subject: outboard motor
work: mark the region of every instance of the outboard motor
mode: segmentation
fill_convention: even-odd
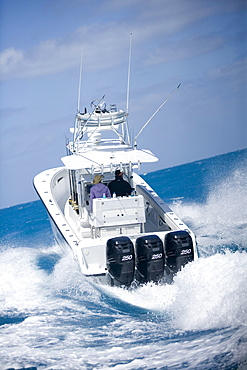
[[[129,287],[132,281],[133,281],[135,268],[135,258],[134,247],[132,241],[127,237],[123,236],[121,237],[116,237],[108,240],[107,243],[106,252],[107,268],[109,273],[108,276],[108,281],[111,286],[124,286]]]
[[[163,244],[160,238],[156,235],[149,235],[147,236],[139,237],[136,241],[136,280],[142,283],[145,283],[151,281],[157,282],[162,279],[164,272],[164,267],[165,261]]]
[[[173,274],[176,274],[186,264],[194,260],[194,254],[192,238],[187,231],[179,230],[181,231],[176,231],[166,234],[165,239],[166,264]]]

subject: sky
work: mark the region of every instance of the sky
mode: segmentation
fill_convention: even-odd
[[[181,86],[147,126],[138,139],[138,147],[151,150],[159,159],[157,163],[142,165],[140,173],[150,172],[242,149],[247,147],[247,70],[246,66],[247,26],[247,0],[89,0],[0,0],[0,209],[38,199],[32,184],[34,176],[44,170],[62,165],[60,158],[66,154],[65,145],[66,137],[70,137],[69,128],[73,127],[78,105],[80,62],[82,53],[82,76],[79,109],[90,108],[90,102],[105,95],[106,105],[117,104],[118,109],[126,109],[128,67],[130,36],[132,41],[129,103],[129,118],[130,132],[133,138],[149,118],[180,82]]]

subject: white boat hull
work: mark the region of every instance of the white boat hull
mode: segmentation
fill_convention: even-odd
[[[94,236],[92,227],[85,226],[69,202],[70,193],[69,172],[65,167],[61,167],[45,171],[36,176],[34,180],[34,186],[46,209],[49,215],[53,232],[56,240],[63,250],[71,250],[77,261],[83,274],[87,277],[91,279],[97,284],[109,284],[109,276],[107,264],[106,251],[107,241],[112,238],[128,236],[135,246],[137,239],[143,236],[156,235],[163,241],[167,234],[176,231],[184,231],[188,232],[192,240],[194,260],[198,258],[194,234],[188,228],[166,204],[159,197],[140,176],[134,173],[134,181],[137,193],[144,198],[145,202],[150,208],[145,210],[147,220],[144,229],[138,231],[133,224],[130,231],[121,229],[121,235],[117,226],[106,229],[99,238]]]

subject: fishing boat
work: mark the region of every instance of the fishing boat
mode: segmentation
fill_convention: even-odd
[[[77,112],[74,126],[70,130],[73,137],[66,143],[67,155],[61,158],[63,166],[43,171],[34,178],[34,186],[48,213],[56,241],[63,248],[72,250],[82,272],[93,284],[107,285],[128,288],[150,282],[159,283],[167,283],[188,263],[198,258],[195,235],[188,227],[169,207],[138,173],[143,163],[157,162],[158,158],[149,149],[139,149],[137,145],[137,138],[150,120],[149,119],[131,144],[128,123],[128,111],[118,110],[115,103],[107,107],[103,97],[91,103],[91,111]],[[90,194],[94,179],[96,174],[101,179],[101,183],[111,188],[110,184],[115,178],[118,173],[130,186],[131,191],[120,195],[113,193],[90,199]],[[166,99],[156,112],[161,108],[168,99]]]

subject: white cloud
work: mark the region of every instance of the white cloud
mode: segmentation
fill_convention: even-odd
[[[25,78],[51,74],[79,67],[81,49],[84,48],[85,64],[87,68],[100,70],[106,68],[113,67],[121,63],[127,63],[129,36],[133,32],[133,46],[136,54],[143,61],[149,64],[155,64],[167,61],[176,60],[212,51],[221,47],[223,39],[214,35],[204,37],[199,35],[193,37],[185,32],[188,28],[213,14],[226,13],[233,9],[232,1],[224,0],[225,5],[222,9],[223,1],[211,2],[188,0],[169,1],[153,0],[146,1],[140,0],[129,0],[125,2],[118,2],[110,0],[101,3],[93,23],[87,24],[88,19],[82,19],[83,26],[72,32],[55,39],[42,40],[35,46],[28,50],[20,50],[13,47],[5,49],[0,56],[0,79]],[[111,17],[107,17],[111,9]]]
[[[15,49],[14,47],[6,49],[0,54],[0,68],[3,74],[7,74],[9,73],[17,67],[24,59],[23,51]]]
[[[176,42],[166,41],[162,44],[161,44],[154,50],[152,52],[147,59],[147,64],[150,65],[161,63],[169,61],[179,60],[193,57],[199,55],[203,55],[208,53],[219,49],[224,46],[224,38],[222,37],[211,35],[205,36],[196,36],[181,40]]]
[[[63,71],[68,70],[75,67],[79,68],[80,58],[82,48],[84,49],[84,53],[88,68],[92,69],[102,69],[111,67],[121,62],[122,59],[125,55],[127,60],[128,45],[129,35],[123,30],[123,26],[115,23],[108,23],[107,25],[93,24],[89,26],[84,26],[80,28],[73,33],[63,38],[46,40],[41,42],[36,46],[29,50],[25,51],[18,50],[12,47],[3,51],[0,55],[0,64],[1,68],[0,75],[1,79],[34,77],[42,75],[46,75]]]
[[[211,78],[230,78],[240,76],[245,77],[247,74],[247,58],[242,59],[244,60],[239,60],[234,62],[234,63],[222,66],[219,68],[214,69],[210,71],[209,76]]]
[[[208,72],[208,77],[212,80],[218,80],[219,82],[223,81],[229,85],[232,90],[232,92],[237,91],[243,92],[241,97],[245,103],[246,101],[246,94],[247,90],[246,86],[247,68],[247,58],[243,58],[242,60],[238,60],[228,64],[222,65],[221,67],[213,69]],[[247,108],[245,104],[243,108]]]
[[[0,55],[1,77],[3,79],[21,77],[30,77],[54,73],[67,69],[74,65],[73,55],[74,56],[72,44],[67,51],[64,45],[59,45],[56,40],[49,40],[42,43],[30,51],[25,53],[22,51],[12,48],[4,50]]]

